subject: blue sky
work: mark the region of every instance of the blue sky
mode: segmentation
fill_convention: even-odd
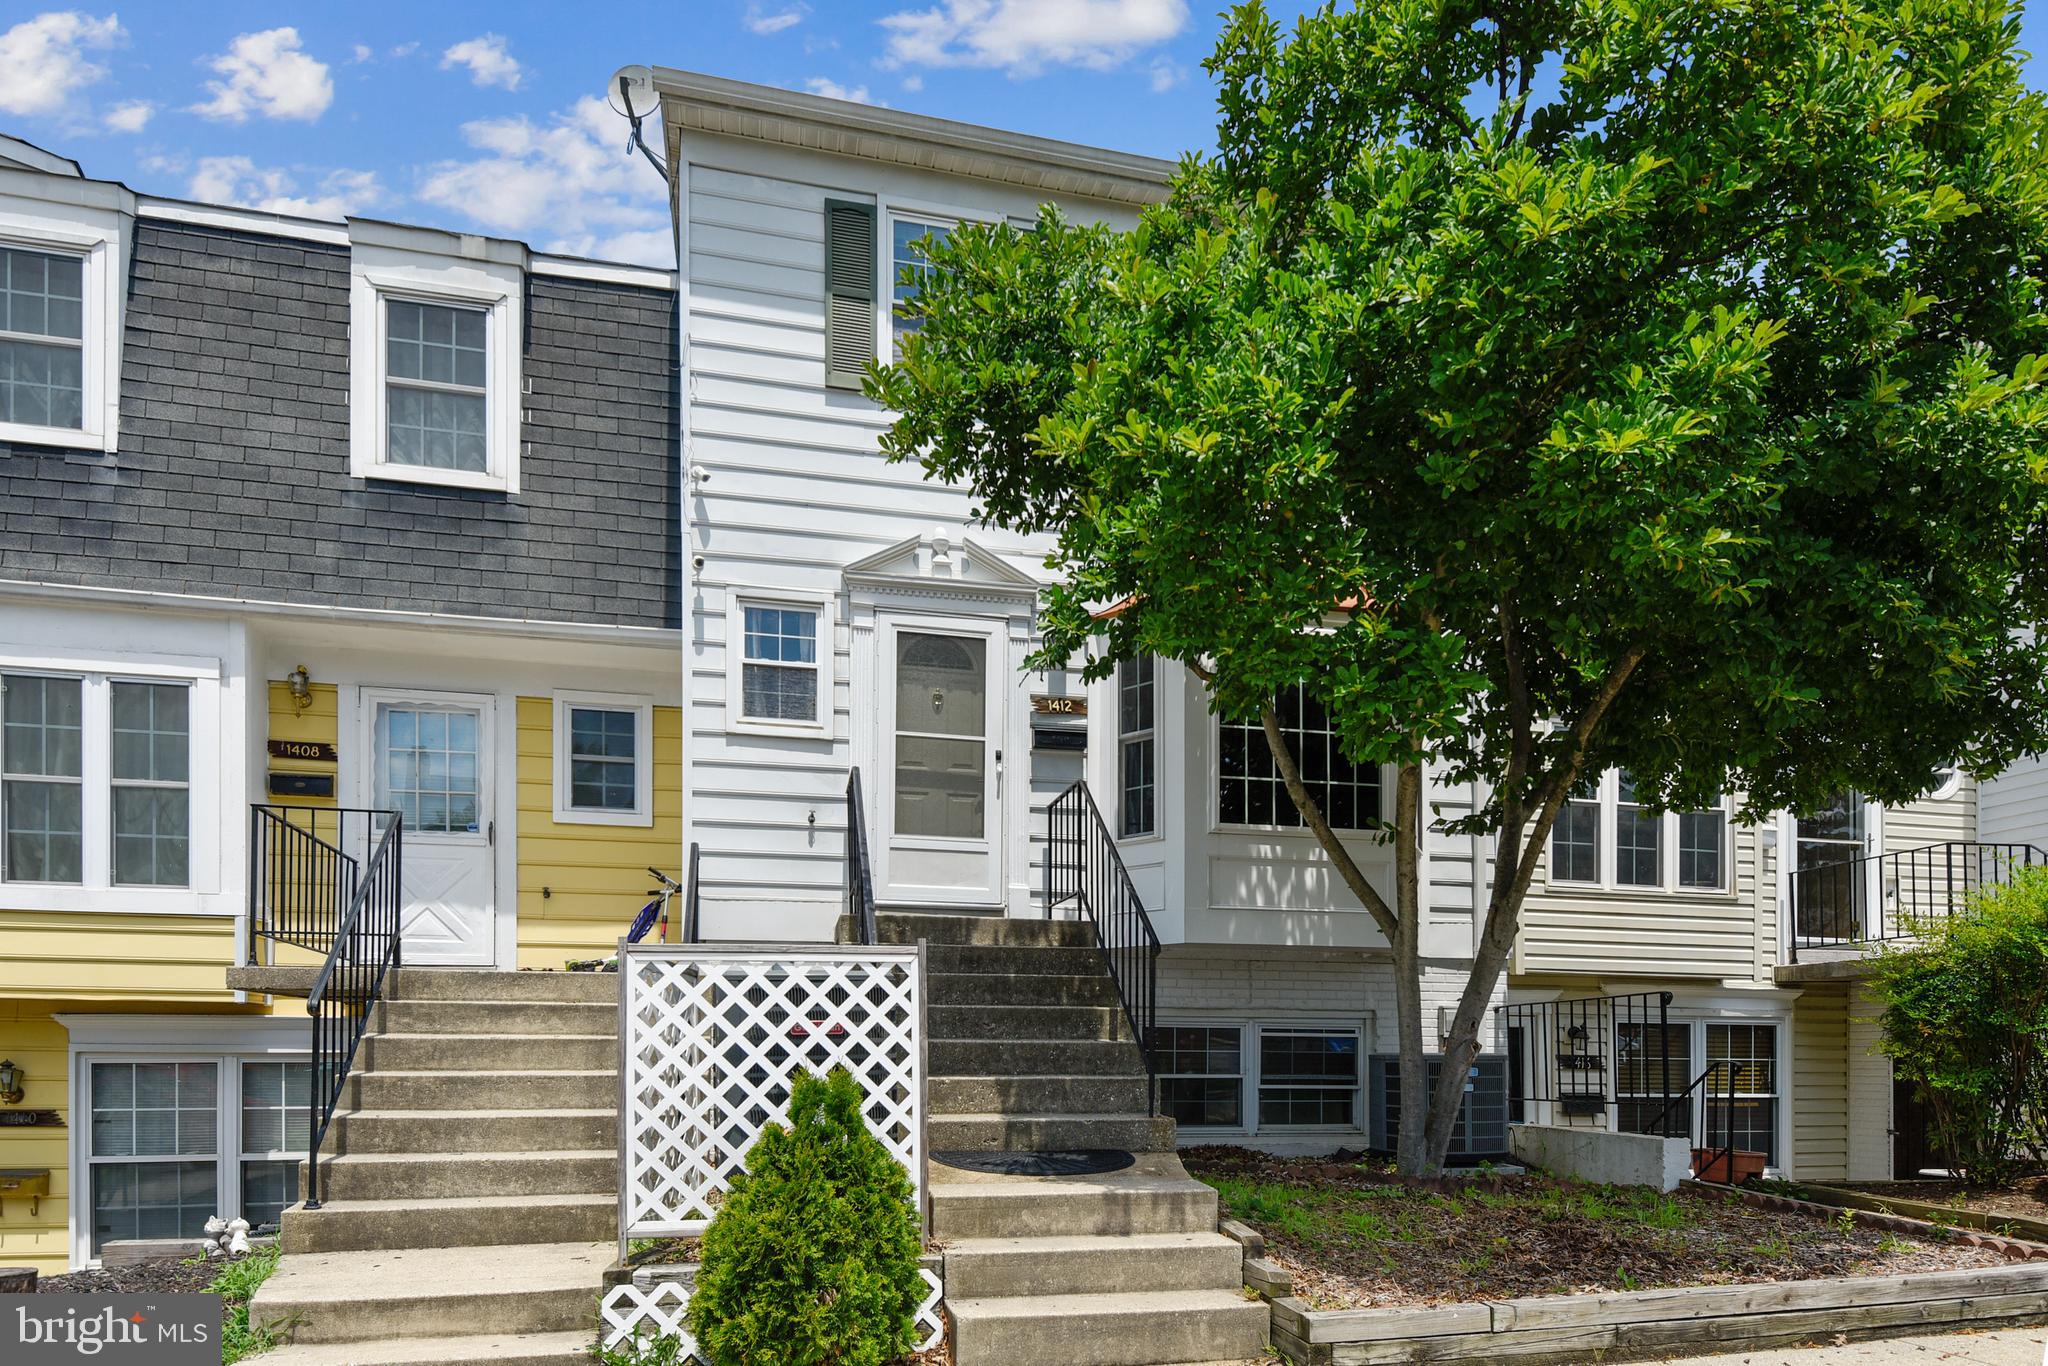
[[[521,237],[544,249],[668,264],[669,251],[662,186],[650,167],[624,154],[624,125],[600,103],[607,74],[627,62],[661,64],[1167,157],[1213,141],[1211,88],[1199,66],[1219,27],[1217,0],[671,0],[664,3],[390,3],[308,6],[228,0],[60,8],[0,0],[0,129],[80,160],[87,173],[151,192],[331,217],[359,214]],[[2028,47],[2048,53],[2048,19],[2028,19]]]

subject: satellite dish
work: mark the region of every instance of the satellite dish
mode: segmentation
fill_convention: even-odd
[[[636,123],[655,112],[658,102],[655,92],[651,69],[647,65],[635,64],[622,67],[613,74],[607,89],[607,99],[614,111]]]

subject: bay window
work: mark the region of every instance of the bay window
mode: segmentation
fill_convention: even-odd
[[[1118,673],[1118,727],[1119,805],[1118,832],[1121,837],[1148,835],[1156,832],[1156,799],[1155,660],[1149,654],[1121,663]]]
[[[1335,724],[1322,703],[1302,684],[1281,689],[1275,700],[1279,723],[1304,784],[1334,830],[1370,830],[1381,824],[1381,775],[1378,765],[1354,763],[1345,756]],[[1218,813],[1221,824],[1262,827],[1301,828],[1305,823],[1289,794],[1273,758],[1260,717],[1219,722]]]

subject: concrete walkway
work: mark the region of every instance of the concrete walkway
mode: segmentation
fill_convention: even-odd
[[[1925,1335],[1827,1346],[1769,1350],[1683,1358],[1687,1366],[1936,1366],[2048,1366],[2048,1328],[2037,1327],[1975,1333]]]

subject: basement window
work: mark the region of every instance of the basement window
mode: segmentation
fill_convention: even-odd
[[[1156,1028],[1151,1034],[1155,1065],[1159,1076],[1161,1112],[1181,1126],[1235,1128],[1243,1124],[1242,1029],[1236,1026],[1179,1025]]]
[[[1359,1086],[1359,1036],[1356,1030],[1264,1027],[1259,1034],[1259,1127],[1356,1127]]]

